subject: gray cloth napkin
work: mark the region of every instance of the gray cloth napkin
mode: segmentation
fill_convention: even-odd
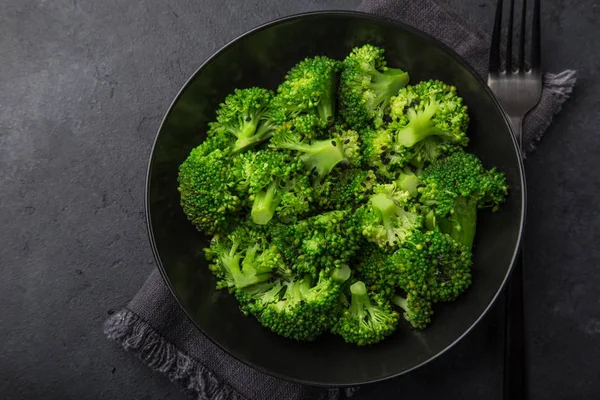
[[[104,329],[107,336],[121,345],[124,349],[136,354],[151,368],[164,374],[192,397],[201,400],[256,400],[279,399],[293,400],[308,399],[338,399],[352,396],[354,388],[324,390],[291,383],[261,373],[232,358],[202,335],[181,310],[156,269],[135,297],[124,309],[114,314],[106,321]],[[486,77],[489,40],[488,36],[467,28],[454,16],[430,0],[365,0],[359,7],[360,11],[398,20],[418,28],[442,41],[469,62],[482,77]],[[545,74],[544,79],[544,88],[541,101],[524,121],[524,150],[531,151],[569,95],[575,83],[575,72],[569,70],[556,74]]]

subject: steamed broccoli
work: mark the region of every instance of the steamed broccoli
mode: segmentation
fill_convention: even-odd
[[[201,231],[211,234],[223,231],[241,220],[240,216],[236,213],[244,206],[237,190],[237,184],[240,178],[230,167],[231,159],[229,154],[221,150],[217,150],[207,153],[206,147],[211,145],[211,141],[207,141],[193,150],[179,169],[178,181],[182,207],[189,220]]]
[[[276,213],[285,221],[294,220],[308,211],[310,201],[312,201],[312,191],[308,177],[305,171],[301,160],[287,153],[264,150],[243,153],[234,159],[232,169],[236,170],[242,180],[239,184],[240,190],[248,194],[248,199],[252,202],[251,217],[256,224],[263,225],[267,224]]]
[[[341,67],[341,62],[322,56],[307,58],[296,65],[288,72],[283,83],[278,88],[275,102],[277,106],[284,110],[288,119],[302,113],[316,114],[322,121],[333,122],[335,106],[335,93],[337,85],[337,74]]]
[[[399,89],[407,85],[409,78],[408,73],[398,69],[387,67],[383,54],[383,49],[368,44],[361,47],[353,49],[352,53],[343,61],[343,68],[340,80],[340,87],[339,98],[342,116],[349,125],[356,128],[364,128],[374,124],[379,125],[389,104],[390,98],[398,93]]]
[[[342,140],[338,138],[327,139],[323,140],[311,140],[296,132],[288,129],[282,129],[271,138],[270,147],[274,149],[284,149],[297,151],[301,154],[300,158],[308,171],[315,175],[315,181],[318,182],[333,170],[334,167],[345,159],[344,149]]]
[[[396,141],[399,146],[411,147],[430,137],[437,137],[447,142],[463,146],[467,146],[468,140],[466,134],[469,118],[461,97],[456,94],[456,88],[437,81],[430,80],[421,82],[413,86],[408,86],[400,90],[390,101],[390,112],[389,116],[391,120],[389,127],[394,133],[396,137]]]
[[[431,315],[433,314],[431,302],[410,293],[405,298],[401,296],[394,296],[393,303],[402,309],[404,318],[415,328],[420,329],[425,329],[427,325],[431,322]]]
[[[361,230],[364,237],[369,241],[383,248],[393,248],[409,238],[416,231],[422,227],[422,217],[411,209],[410,200],[410,195],[407,191],[398,190],[395,184],[383,184],[373,187],[374,193],[369,199],[369,202],[358,209],[355,214],[354,218]]]
[[[342,291],[342,285],[350,276],[350,269],[346,265],[332,274],[322,271],[319,275],[318,279],[315,283],[309,275],[288,281],[279,281],[273,285],[267,285],[251,287],[247,290],[238,291],[237,296],[241,303],[243,312],[256,316],[261,324],[281,336],[301,341],[311,341],[324,332],[330,329],[337,320],[342,305],[340,298]]]
[[[346,342],[355,343],[360,346],[368,345],[377,343],[394,332],[398,323],[398,314],[383,297],[378,294],[370,294],[363,282],[359,281],[350,286],[351,299],[349,308],[344,311],[342,315],[332,329],[332,332],[343,337]]]
[[[268,139],[278,126],[272,115],[273,106],[272,105],[273,95],[272,91],[255,87],[247,89],[236,89],[234,93],[227,96],[217,111],[216,122],[210,123],[210,130],[220,134],[225,133],[233,135],[231,150],[235,153],[248,149]]]
[[[446,302],[453,301],[471,285],[471,273],[472,255],[470,250],[464,245],[456,241],[446,234],[436,230],[423,233],[416,231],[406,243],[401,247],[387,260],[384,275],[396,280],[397,286],[412,295],[421,297],[432,302]]]
[[[281,255],[276,247],[268,242],[265,236],[258,231],[254,231],[245,226],[240,225],[232,232],[225,236],[215,235],[211,241],[209,248],[205,249],[206,258],[211,262],[210,266],[211,270],[218,278],[217,288],[241,289],[271,279],[274,273],[285,274],[290,273]]]
[[[309,274],[315,279],[321,270],[330,270],[347,265],[359,247],[360,234],[354,225],[350,216],[350,210],[340,210],[327,212],[298,222],[294,224],[276,226],[271,231],[272,240],[281,250],[284,257],[294,271],[303,274]]]
[[[420,202],[433,210],[435,221],[433,225],[439,225],[440,229],[465,245],[471,248],[475,234],[477,209],[486,207],[497,208],[504,200],[508,190],[505,176],[501,173],[494,169],[486,170],[477,156],[464,152],[456,152],[448,157],[438,160],[423,170],[419,177],[424,185],[418,189],[420,193]]]
[[[471,286],[472,247],[479,208],[497,209],[507,196],[507,178],[496,169],[486,169],[476,156],[465,152],[469,119],[466,107],[454,87],[432,79],[408,86],[408,72],[388,67],[381,48],[369,44],[353,49],[343,62],[320,56],[303,59],[289,71],[275,92],[257,87],[236,90],[219,105],[214,122],[209,123],[205,141],[194,149],[179,167],[178,188],[184,213],[200,232],[212,236],[209,248],[204,251],[218,288],[234,294],[242,312],[278,335],[307,342],[330,330],[347,341],[361,346],[378,343],[397,329],[399,313],[416,329],[424,329],[430,324],[435,303],[453,301]]]

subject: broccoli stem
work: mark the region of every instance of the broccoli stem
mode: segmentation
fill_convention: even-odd
[[[431,120],[438,110],[438,107],[436,103],[430,102],[421,110],[417,111],[411,108],[407,111],[407,115],[409,122],[406,126],[398,131],[397,136],[397,144],[407,147],[411,147],[430,136],[442,136],[446,133],[432,124]]]
[[[409,74],[400,69],[392,68],[387,68],[383,73],[373,68],[371,75],[371,79],[370,88],[381,98],[389,98],[397,94],[399,90],[407,85],[409,81]]]
[[[398,295],[396,295],[392,300],[394,304],[401,308],[405,311],[408,312],[408,304],[407,299],[404,298]]]
[[[332,278],[336,281],[341,283],[346,281],[350,278],[351,272],[351,268],[347,265],[345,264],[340,267],[336,268],[335,268],[332,274]]]
[[[350,286],[351,298],[351,304],[349,309],[352,314],[362,318],[366,316],[365,309],[370,307],[371,305],[366,286],[362,281],[359,281]]]
[[[247,271],[242,269],[240,266],[240,261],[242,257],[241,253],[237,251],[240,243],[234,242],[228,254],[222,256],[221,259],[222,264],[233,279],[236,288],[243,288],[267,280],[270,276],[269,274],[259,275],[255,274],[256,271],[252,271],[252,267]]]
[[[470,248],[472,247],[476,231],[477,213],[477,202],[475,198],[458,197],[455,202],[452,214],[447,217],[440,219],[439,224],[441,232],[449,234],[454,239]]]
[[[324,140],[315,142],[311,145],[307,145],[299,144],[295,146],[295,150],[306,153],[300,157],[308,170],[315,170],[318,176],[321,177],[325,176],[331,172],[336,165],[345,159],[343,147],[339,139],[333,139],[331,140]]]
[[[273,217],[277,206],[281,198],[279,191],[278,182],[274,180],[267,188],[260,191],[255,194],[254,201],[252,206],[251,215],[254,223],[261,225],[266,225]]]
[[[375,195],[371,197],[371,203],[373,207],[381,213],[382,223],[387,233],[388,242],[393,243],[395,239],[395,234],[392,223],[392,218],[396,215],[398,207],[394,201],[384,194],[380,193]]]
[[[333,72],[329,81],[330,86],[322,96],[317,106],[317,113],[319,117],[323,120],[328,121],[332,119],[334,115],[335,107],[335,92],[337,85],[337,75]]]
[[[412,171],[405,169],[400,175],[396,182],[396,183],[400,189],[410,192],[411,197],[416,198],[418,194],[418,186],[421,185],[421,181]]]

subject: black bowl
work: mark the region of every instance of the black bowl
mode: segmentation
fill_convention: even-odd
[[[185,85],[171,106],[160,128],[151,157],[147,182],[147,218],[151,243],[162,275],[183,309],[203,334],[234,357],[264,372],[289,380],[313,385],[332,386],[354,385],[377,381],[405,373],[437,357],[458,341],[480,320],[499,294],[513,265],[519,244],[524,221],[525,201],[524,175],[520,156],[507,119],[489,89],[457,55],[434,39],[405,25],[355,12],[317,12],[289,17],[264,25],[234,40],[205,62]],[[473,285],[457,302],[438,306],[433,323],[424,332],[417,332],[404,325],[391,337],[378,345],[362,348],[346,344],[338,337],[325,335],[312,343],[300,343],[280,337],[260,326],[253,318],[243,316],[234,298],[226,292],[215,290],[215,280],[209,271],[202,250],[209,241],[188,222],[180,207],[177,186],[177,169],[192,149],[204,140],[207,123],[214,119],[216,106],[235,88],[258,86],[274,89],[290,67],[305,57],[319,55],[342,59],[356,46],[368,43],[384,47],[389,65],[409,70],[412,82],[433,78],[454,84],[470,109],[470,150],[479,156],[486,166],[496,166],[506,174],[510,187],[510,197],[498,213],[481,212],[474,252]]]

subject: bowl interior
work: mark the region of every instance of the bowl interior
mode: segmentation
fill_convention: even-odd
[[[296,381],[318,385],[352,385],[379,380],[406,372],[432,359],[449,347],[470,329],[485,312],[499,291],[511,267],[520,236],[524,203],[523,179],[520,159],[506,120],[489,91],[457,57],[428,37],[395,23],[356,13],[332,12],[296,16],[267,25],[241,37],[217,53],[191,78],[170,109],[161,127],[151,159],[148,181],[147,206],[151,240],[163,275],[183,308],[204,334],[235,357],[265,372]],[[216,106],[235,88],[258,86],[275,89],[289,68],[305,57],[319,55],[342,59],[354,46],[371,43],[385,48],[388,65],[409,70],[412,83],[425,79],[439,79],[456,86],[470,109],[470,150],[479,156],[486,166],[496,166],[506,173],[511,189],[508,201],[498,213],[484,212],[480,214],[474,252],[473,285],[456,303],[436,307],[434,322],[423,332],[411,331],[406,323],[391,338],[376,346],[361,348],[345,344],[341,338],[325,335],[312,343],[300,343],[280,337],[261,327],[253,318],[242,316],[234,298],[225,292],[215,290],[215,280],[206,266],[202,250],[209,242],[188,221],[180,208],[177,187],[177,169],[192,149],[204,140],[207,123],[214,119]]]

